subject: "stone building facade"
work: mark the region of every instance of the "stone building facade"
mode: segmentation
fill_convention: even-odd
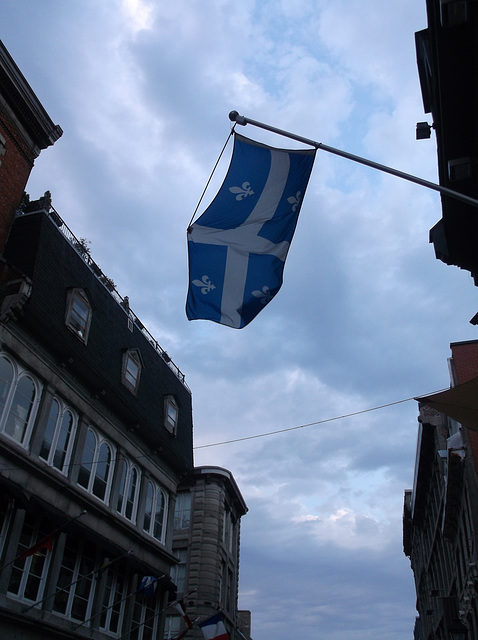
[[[188,615],[192,620],[204,620],[220,611],[231,640],[240,640],[250,637],[250,617],[246,611],[238,612],[238,595],[241,517],[247,513],[247,507],[232,474],[227,470],[220,467],[196,467],[192,480],[182,484],[179,489],[176,504],[173,537],[173,549],[180,562],[173,570],[173,580],[178,588],[178,595],[184,599]],[[166,622],[172,639],[184,626],[184,622],[171,611]],[[187,633],[190,640],[202,640],[203,636],[199,628],[193,628]]]

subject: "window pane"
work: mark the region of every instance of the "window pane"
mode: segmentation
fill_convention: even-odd
[[[5,428],[5,432],[13,437],[21,443],[23,440],[35,397],[35,388],[32,380],[27,376],[23,376],[19,380],[12,403]]]
[[[184,529],[189,527],[190,523],[191,495],[189,492],[182,492],[177,495],[174,517],[174,529]]]
[[[85,488],[88,489],[89,482],[96,448],[96,438],[93,432],[89,428],[86,438],[81,462],[78,479],[78,483]]]
[[[46,521],[42,527],[41,522],[31,514],[27,514],[24,521],[17,550],[17,556],[13,564],[10,582],[8,587],[8,591],[21,597],[35,602],[41,598],[42,590],[42,578],[47,569],[47,558],[49,551],[45,548],[39,549],[33,554],[26,557],[19,557],[29,548],[47,535],[50,530],[50,524]]]
[[[128,465],[126,461],[124,461],[123,466],[122,475],[121,479],[119,492],[117,506],[117,510],[120,514],[122,512],[123,504],[125,489],[126,480],[128,469]]]
[[[76,562],[76,550],[67,544],[65,548],[57,584],[57,588],[54,600],[53,610],[63,614],[67,613],[67,608],[69,599],[69,595],[72,588],[72,584],[74,580],[74,574]]]
[[[53,607],[54,611],[61,613],[76,620],[85,621],[90,614],[95,582],[93,578],[93,571],[95,567],[95,551],[93,546],[83,545],[81,540],[69,538],[64,551]]]
[[[125,593],[126,581],[124,576],[118,573],[118,569],[113,570],[109,569],[108,571],[103,599],[102,611],[100,619],[100,627],[115,634],[121,627],[125,604]]]
[[[128,382],[135,388],[139,375],[139,365],[133,360],[131,356],[128,356],[126,369],[125,376]]]
[[[130,520],[132,519],[134,507],[135,498],[136,494],[137,482],[138,477],[137,470],[132,466],[129,482],[129,490],[126,503],[125,516]]]
[[[95,473],[93,488],[93,494],[103,500],[104,500],[105,496],[111,461],[111,454],[109,446],[104,442],[101,446]]]
[[[71,412],[67,410],[64,414],[61,423],[56,445],[53,463],[53,466],[62,471],[65,460],[70,438],[73,428],[74,421]]]
[[[40,452],[40,457],[46,460],[48,460],[49,455],[55,431],[58,417],[59,413],[59,403],[54,399],[52,403],[48,419],[46,426],[42,444]]]
[[[178,407],[176,402],[173,396],[165,396],[165,413],[164,424],[167,429],[173,434],[175,434],[177,426],[178,420]]]
[[[13,380],[13,367],[11,363],[3,357],[0,357],[0,414],[2,413],[4,408],[7,396]]]
[[[153,533],[154,537],[161,541],[162,538],[163,527],[164,513],[165,504],[164,497],[162,491],[158,491],[156,501],[154,528],[154,532]]]
[[[87,302],[76,292],[73,297],[70,311],[69,322],[68,324],[84,338],[85,337],[88,324],[90,308]]]
[[[133,610],[132,623],[132,628],[129,636],[130,640],[150,640],[156,638],[159,608],[159,602],[152,599],[147,600],[140,594],[136,594]]]
[[[153,495],[154,491],[151,482],[148,482],[145,509],[144,515],[143,528],[146,532],[150,533],[152,516],[153,500]]]
[[[177,419],[177,409],[175,405],[170,401],[168,404],[168,419],[169,421],[173,426],[176,425]]]

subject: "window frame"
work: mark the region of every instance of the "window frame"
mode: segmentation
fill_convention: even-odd
[[[125,350],[123,354],[122,371],[122,383],[132,394],[136,396],[138,391],[140,380],[142,370],[144,366],[140,351],[134,348]],[[136,367],[137,371],[135,376],[129,367],[130,362]]]
[[[105,504],[109,504],[114,473],[115,463],[115,455],[116,451],[114,445],[97,430],[92,425],[88,425],[81,455],[77,480],[77,484],[79,487]],[[94,492],[96,480],[103,481],[97,472],[99,466],[103,462],[100,458],[101,451],[104,445],[109,449],[110,457],[109,456],[107,477],[105,483],[104,497]],[[90,461],[85,459],[85,453],[87,453],[87,441],[90,433],[93,435],[95,444],[94,449],[88,449],[93,452]],[[91,464],[88,474],[88,479],[87,486],[80,481],[83,469],[87,468]]]
[[[180,636],[181,631],[183,624],[183,620],[181,616],[172,614],[167,614],[165,617],[165,623],[164,627],[163,640],[172,640]]]
[[[64,475],[68,475],[75,437],[78,425],[79,416],[76,411],[59,397],[55,395],[53,395],[44,432],[39,457],[51,467]],[[55,464],[55,460],[58,450],[58,443],[63,432],[64,422],[64,418],[68,412],[72,420],[71,429],[68,436],[66,447],[64,450],[64,458],[61,467]],[[51,412],[55,402],[58,406],[58,414],[55,420],[50,446],[47,457],[42,456],[42,452],[45,442],[46,431],[49,425],[51,417]]]
[[[124,459],[116,509],[117,513],[118,513],[129,521],[135,524],[136,522],[138,510],[141,481],[142,476],[140,468],[127,459]],[[136,482],[132,501],[129,499],[133,474],[136,473]],[[127,512],[128,502],[132,502],[132,506],[131,517],[128,517]]]
[[[169,502],[169,496],[165,489],[151,479],[147,480],[144,502],[144,509],[142,527],[143,531],[148,535],[152,537],[159,542],[163,544],[165,543],[166,536]],[[162,511],[161,530],[160,536],[156,535],[156,531],[158,507],[158,497],[162,495],[163,501],[162,507],[161,505],[158,511]],[[147,510],[147,506],[149,498],[149,488],[152,487],[151,512],[148,516]],[[149,523],[148,527],[145,526],[146,522],[146,518],[149,518]]]
[[[164,426],[172,435],[176,435],[177,431],[179,416],[179,407],[178,403],[176,399],[173,395],[166,395],[164,403]],[[170,412],[170,408],[173,408],[175,412],[175,416],[171,418]]]
[[[182,530],[189,529],[191,520],[192,495],[190,491],[179,491],[176,496],[173,528],[176,530]]]
[[[178,594],[185,592],[186,581],[187,577],[188,547],[181,547],[173,550],[173,553],[179,561],[170,568],[170,577],[173,583],[176,585]]]
[[[161,605],[161,600],[158,598],[146,598],[142,592],[136,592],[135,597],[133,601],[131,627],[130,633],[134,630],[138,632],[135,635],[136,640],[144,640],[147,638],[157,638],[159,628]]]
[[[69,290],[67,295],[67,299],[65,319],[65,324],[72,333],[85,344],[87,344],[91,324],[92,314],[92,306],[85,291],[81,288],[76,287]],[[82,315],[75,308],[75,301],[78,300],[82,302],[86,309],[86,318],[83,319]],[[75,312],[76,317],[73,316],[73,312]],[[75,318],[80,318],[80,321],[79,321]]]
[[[128,580],[127,575],[121,572],[119,566],[107,568],[106,582],[111,578],[111,584],[106,583],[103,594],[102,602],[100,606],[101,610],[99,616],[99,629],[103,632],[117,636],[122,636],[122,632],[126,607]],[[116,629],[111,629],[113,615],[117,615],[116,625]]]
[[[98,564],[98,554],[90,542],[87,547],[84,539],[73,539],[69,537],[63,550],[52,607],[53,613],[64,618],[85,623],[85,626],[90,626],[90,620],[97,589],[97,582],[94,578],[93,571]],[[72,613],[77,600],[82,600],[87,603],[83,618],[75,617]],[[63,612],[56,603],[61,593],[66,594]],[[65,564],[65,555],[71,552],[74,557],[74,564]],[[89,594],[85,598],[85,580],[87,580]],[[65,586],[61,586],[62,578],[65,574],[67,582]],[[88,551],[92,551],[92,555],[88,555]],[[86,567],[85,571],[85,563],[90,565]]]
[[[33,373],[23,367],[12,357],[4,351],[0,351],[0,359],[4,359],[11,367],[11,380],[7,381],[8,387],[5,392],[3,405],[0,409],[0,432],[8,438],[26,448],[28,446],[37,414],[43,386]],[[22,433],[20,438],[16,437],[13,433],[8,433],[7,428],[11,417],[20,417],[14,411],[14,402],[17,397],[17,393],[19,386],[24,379],[29,379],[32,384],[32,394],[27,413],[23,420]],[[18,407],[23,408],[19,404]]]
[[[52,554],[49,548],[40,549],[36,552],[22,558],[22,554],[33,546],[45,537],[50,529],[49,523],[43,522],[40,517],[35,517],[31,514],[27,513],[24,520],[17,548],[16,558],[13,562],[12,571],[7,589],[7,597],[15,599],[40,604],[42,600],[46,585]],[[25,592],[28,588],[29,582],[32,579],[38,581],[35,598],[25,596]],[[11,590],[14,572],[20,573],[17,592]],[[41,566],[39,574],[34,573],[36,565],[40,562],[41,557]]]

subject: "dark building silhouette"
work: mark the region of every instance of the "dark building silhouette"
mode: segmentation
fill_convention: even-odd
[[[451,380],[450,391],[421,399],[419,406],[419,429],[413,489],[405,492],[403,523],[404,552],[410,559],[415,581],[418,615],[415,627],[415,640],[462,638],[472,640],[478,637],[478,476],[478,434],[473,420],[463,414],[463,410],[477,412],[478,341],[451,343],[452,356],[449,361]],[[472,430],[452,418],[462,416]],[[461,394],[461,400],[456,403],[457,394]]]
[[[476,39],[478,28],[478,7],[473,0],[426,0],[428,28],[416,33],[416,46],[418,69],[425,112],[432,115],[437,144],[439,183],[443,186],[473,198],[478,199],[478,124],[476,116],[478,105],[478,86],[476,80],[478,73],[478,43]],[[478,284],[478,207],[442,194],[442,219],[430,230],[430,240],[434,245],[436,257],[447,264],[458,266],[469,271]],[[420,122],[417,126],[417,138],[430,137],[430,124]]]

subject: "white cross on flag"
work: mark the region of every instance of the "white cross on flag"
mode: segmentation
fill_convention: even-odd
[[[276,149],[235,134],[233,154],[226,177],[217,195],[203,214],[188,230],[189,282],[186,310],[188,319],[206,319],[235,328],[244,328],[278,292],[282,284],[284,264],[297,223],[298,216],[315,158],[316,149],[292,150]]]

